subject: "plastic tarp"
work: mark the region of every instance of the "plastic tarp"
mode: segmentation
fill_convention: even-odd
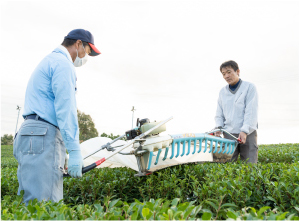
[[[213,157],[212,153],[208,153],[209,151],[198,153],[186,155],[175,158],[169,159],[170,154],[168,153],[167,159],[163,162],[164,153],[165,149],[164,148],[160,155],[159,161],[157,165],[154,165],[157,157],[153,157],[153,162],[152,160],[150,171],[154,171],[160,169],[175,165],[182,164],[197,162],[213,162]],[[132,169],[138,172],[138,167],[136,157],[133,155],[125,155],[117,154],[103,163],[97,168],[107,167],[111,168],[120,167],[127,167]],[[95,151],[105,144],[112,141],[110,138],[102,137],[97,137],[88,140],[80,144],[82,155],[83,157]],[[84,160],[84,166],[87,166],[105,157],[106,158],[112,154],[113,152],[108,151],[104,149],[91,156]],[[113,147],[121,145],[128,143],[120,139],[111,145]],[[129,152],[135,150],[130,146],[121,152]],[[171,152],[171,150],[168,151]]]

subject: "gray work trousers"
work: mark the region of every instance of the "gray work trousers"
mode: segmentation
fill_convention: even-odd
[[[257,132],[255,129],[255,131],[248,135],[246,140],[245,144],[238,144],[235,150],[231,159],[232,163],[233,162],[237,160],[239,155],[240,155],[241,160],[250,163],[257,163],[258,159],[258,153],[257,136]],[[224,137],[228,139],[232,139],[230,136],[224,133]],[[232,134],[236,137],[238,137],[240,135],[238,134]]]
[[[63,173],[65,160],[66,150],[60,131],[55,127],[45,122],[39,121],[33,119],[25,120],[18,132],[14,142],[13,153],[18,162],[18,166],[17,175],[19,183],[18,196],[23,189],[24,191],[23,201],[27,204],[29,200],[32,200],[36,198],[40,201],[43,200],[51,200],[57,202],[63,198]]]

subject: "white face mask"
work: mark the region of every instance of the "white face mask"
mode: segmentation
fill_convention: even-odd
[[[85,54],[86,55],[82,58],[78,57],[78,49],[77,52],[77,56],[74,62],[74,66],[76,67],[80,67],[86,63],[88,59],[88,55],[85,51],[85,49],[83,45],[83,42],[82,44]]]

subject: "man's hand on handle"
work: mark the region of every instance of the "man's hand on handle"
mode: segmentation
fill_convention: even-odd
[[[77,150],[69,152],[68,170],[68,174],[72,177],[78,178],[82,177],[82,167],[84,167],[82,155],[80,150]]]
[[[246,133],[242,132],[240,132],[238,139],[239,140],[240,138],[240,144],[242,144],[246,143],[247,135]]]
[[[218,131],[214,133],[215,136],[220,137],[220,135],[223,133],[220,131]]]

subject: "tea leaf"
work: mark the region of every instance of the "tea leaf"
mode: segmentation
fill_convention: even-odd
[[[173,201],[171,203],[172,206],[177,206],[177,205],[180,200],[180,198],[177,198],[173,199]]]
[[[227,214],[228,217],[232,219],[236,220],[238,216],[233,212],[232,211],[228,211]]]
[[[286,215],[288,212],[286,212],[276,217],[276,220],[284,220]]]
[[[222,203],[221,208],[228,207],[239,207],[234,204],[230,203],[224,203],[226,204],[223,204]]]
[[[203,220],[211,220],[212,214],[207,212],[204,212],[201,218]]]
[[[131,220],[137,220],[138,216],[138,210],[136,210],[131,216]]]
[[[263,212],[271,208],[272,207],[267,206],[266,207],[262,207],[257,213],[258,216],[262,215]]]
[[[149,219],[147,217],[150,213],[150,212],[149,208],[143,208],[142,211],[142,215],[144,219]]]

